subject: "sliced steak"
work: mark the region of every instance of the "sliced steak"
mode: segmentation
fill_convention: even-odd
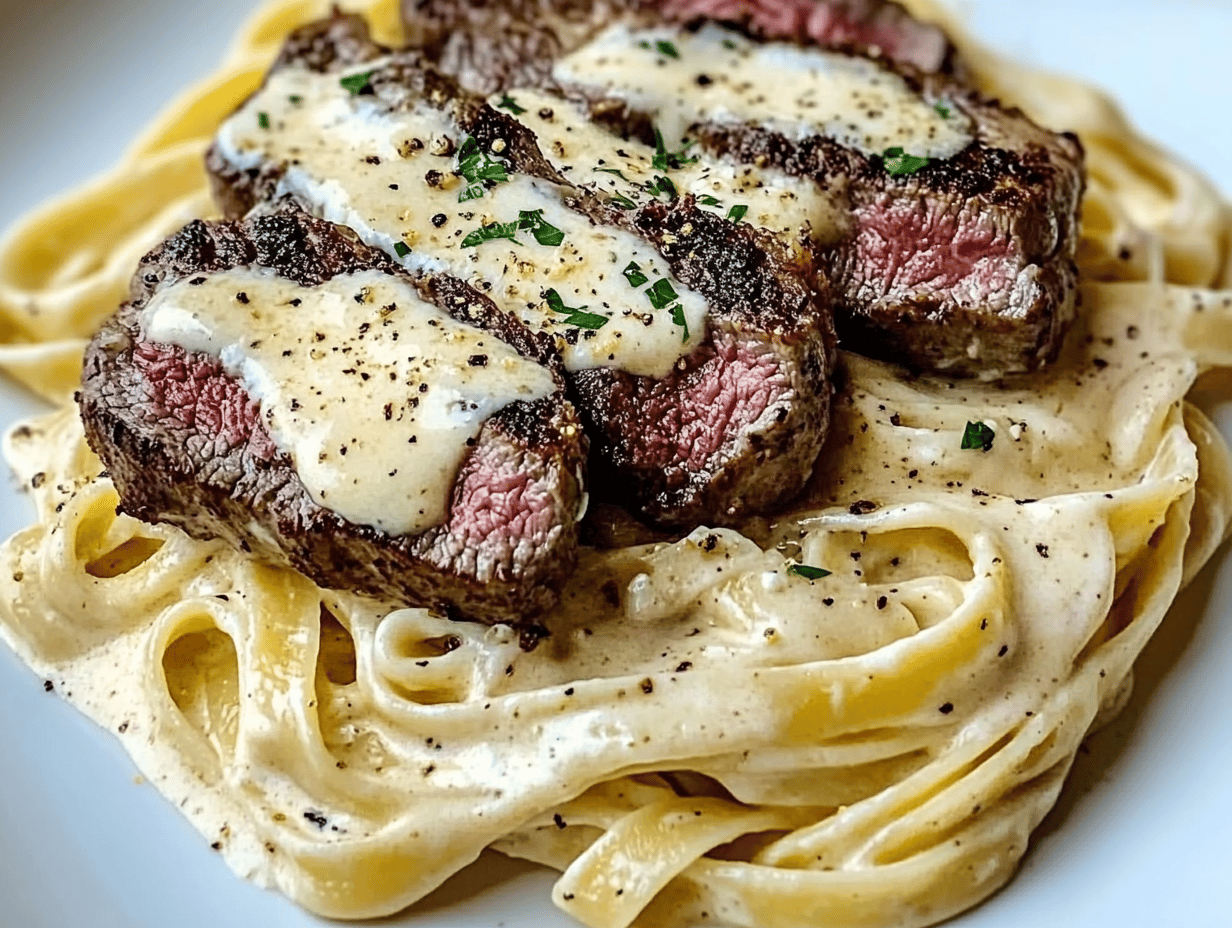
[[[218,200],[228,215],[240,215],[255,204],[289,197],[305,210],[350,223],[362,238],[395,254],[404,264],[447,267],[538,330],[552,334],[564,354],[573,395],[592,443],[593,494],[623,505],[661,526],[729,525],[784,504],[804,486],[827,432],[834,337],[826,289],[798,247],[783,244],[746,223],[734,223],[701,208],[691,195],[618,204],[608,195],[568,183],[527,127],[429,66],[415,53],[387,54],[369,43],[362,19],[337,15],[296,32],[267,81],[270,95],[253,98],[222,130],[207,159]],[[351,106],[399,142],[399,155],[353,153],[366,181],[333,176],[326,193],[308,150],[318,142],[297,134],[295,158],[255,124],[257,107],[274,133],[284,124],[279,106],[288,88],[274,81],[329,75],[311,87],[330,91],[329,107]],[[501,228],[500,220],[518,218],[517,208],[504,206],[514,190],[525,190],[560,235],[549,249],[532,222]],[[498,159],[508,176],[468,187],[458,160],[463,145],[484,159]],[[646,333],[666,333],[667,363],[620,353]],[[354,98],[336,89],[357,74],[364,78]],[[613,243],[610,250],[577,243],[588,234]],[[632,267],[644,265],[645,279],[635,285]],[[363,200],[366,183],[380,196]],[[487,238],[465,245],[483,229]]]
[[[294,567],[324,587],[359,591],[390,603],[432,608],[453,617],[505,623],[539,615],[553,605],[575,562],[586,445],[574,408],[565,400],[554,350],[469,287],[444,277],[412,278],[380,252],[358,243],[347,231],[297,212],[278,212],[238,222],[192,222],[143,259],[126,302],[87,347],[80,402],[87,437],[116,484],[123,511],[145,521],[174,524],[196,538],[219,538],[269,560]],[[511,402],[484,421],[448,487],[445,522],[413,534],[395,534],[348,520],[312,498],[292,456],[277,443],[266,423],[271,415],[218,356],[151,339],[143,328],[142,309],[175,286],[200,289],[240,271],[269,275],[288,295],[286,328],[308,332],[320,322],[296,316],[297,296],[347,275],[374,272],[406,284],[459,321],[484,328],[532,360],[557,369],[547,380],[558,388],[544,399]],[[332,384],[321,361],[321,388]],[[417,406],[419,393],[408,388],[408,402]]]
[[[886,158],[870,157],[820,138],[797,142],[772,131],[752,126],[697,125],[692,131],[706,147],[746,163],[768,165],[825,182],[844,181],[852,230],[834,245],[818,248],[818,260],[830,278],[840,339],[844,349],[906,365],[912,369],[984,377],[1034,370],[1055,358],[1075,313],[1078,271],[1073,259],[1079,236],[1079,209],[1085,184],[1082,150],[1075,136],[1052,133],[1037,126],[1016,110],[1006,110],[952,84],[926,80],[920,85],[926,97],[970,118],[976,131],[973,143],[949,160],[934,160],[911,174],[890,174]]]
[[[987,377],[1035,369],[1055,357],[1075,309],[1079,204],[1085,183],[1082,149],[1074,135],[1053,133],[983,97],[947,72],[950,51],[928,55],[899,55],[894,66],[830,51],[826,68],[860,60],[869,86],[904,86],[917,105],[938,106],[950,123],[968,126],[966,145],[931,157],[922,169],[912,166],[913,150],[886,158],[897,146],[860,144],[856,129],[886,116],[852,89],[850,123],[783,119],[782,100],[800,92],[798,55],[809,47],[860,32],[842,22],[873,24],[913,23],[889,4],[680,0],[658,13],[637,5],[496,1],[477,7],[448,3],[406,5],[405,16],[444,68],[481,89],[515,93],[514,84],[546,86],[588,102],[595,117],[646,140],[650,124],[670,125],[722,158],[811,178],[845,202],[832,234],[818,239],[817,262],[830,277],[838,330],[843,347],[924,370]],[[733,60],[747,48],[768,55],[763,72],[781,71],[783,92],[761,87],[766,112],[732,113]],[[725,40],[737,53],[701,41],[716,29],[699,23],[699,17],[738,22],[744,29]],[[625,40],[646,59],[622,68],[611,66],[612,48]],[[533,56],[517,53],[524,34],[542,38]],[[688,28],[662,26],[677,14],[691,23]],[[507,68],[498,61],[500,47],[520,66]],[[904,40],[904,47],[925,48],[930,42]],[[839,45],[860,47],[859,37]],[[688,47],[704,49],[690,60]],[[505,31],[487,28],[499,19]]]
[[[810,474],[827,430],[834,336],[828,311],[819,313],[824,285],[801,266],[796,275],[786,275],[770,256],[776,252],[774,240],[700,210],[687,197],[668,204],[653,203],[626,216],[659,244],[678,278],[726,309],[713,323],[708,340],[681,361],[669,376],[655,380],[604,367],[575,373],[572,381],[597,454],[591,460],[596,487],[610,480],[618,502],[647,514],[659,525],[736,524],[755,514],[771,512],[795,495],[802,475]],[[611,220],[623,218],[612,206]]]
[[[823,46],[879,55],[930,72],[951,70],[956,57],[952,43],[938,26],[915,19],[903,6],[891,0],[668,0],[664,4],[645,0],[445,0],[402,0],[403,19],[411,46],[419,47],[470,90],[488,93],[519,86],[550,86],[552,63],[563,54],[585,43],[604,27],[618,21],[644,25],[664,22],[691,23],[702,19],[727,22],[765,38],[789,37]]]

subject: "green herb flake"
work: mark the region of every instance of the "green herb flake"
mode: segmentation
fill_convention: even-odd
[[[622,272],[630,284],[635,287],[640,287],[649,282],[649,278],[643,273],[639,265],[631,260]]]
[[[610,199],[620,208],[626,210],[632,210],[636,208],[636,204],[629,198],[619,193],[610,193]]]
[[[723,47],[729,50],[737,50],[737,44],[733,40],[725,38],[721,43]]]
[[[370,70],[365,72],[349,75],[340,78],[339,82],[342,87],[350,92],[353,97],[372,89],[370,82],[374,70]]]
[[[271,124],[269,115],[265,112],[259,112],[257,118],[258,124],[261,129],[268,130]]]
[[[721,207],[721,201],[710,195],[702,195],[697,198],[697,202],[707,206],[716,207]]]
[[[485,242],[502,239],[508,239],[516,245],[522,245],[515,236],[519,228],[519,220],[506,223],[495,223],[480,227],[467,234],[460,243],[462,248],[475,247]]]
[[[726,218],[731,221],[739,223],[747,213],[749,207],[744,204],[737,204],[730,208],[727,214]]]
[[[801,564],[792,564],[787,569],[788,573],[797,575],[812,581],[831,575],[830,571],[819,567]]]
[[[565,305],[563,299],[555,289],[547,289],[542,295],[550,310],[554,312],[567,315],[564,324],[594,330],[600,329],[610,321],[608,317],[593,313],[585,312],[587,306],[577,307],[569,307]]]
[[[620,169],[600,167],[594,167],[594,171],[607,173],[615,175],[627,182],[631,182],[623,173]]]
[[[520,115],[526,112],[526,108],[521,106],[508,94],[503,94],[500,100],[497,104],[498,108],[504,109],[516,115]]]
[[[645,292],[654,309],[661,310],[679,298],[675,291],[670,281],[666,278],[662,278],[657,281]]]
[[[517,226],[519,230],[529,231],[540,245],[555,247],[563,243],[564,234],[562,230],[552,225],[543,218],[541,209],[520,211]]]
[[[657,196],[661,194],[666,195],[672,199],[677,198],[678,194],[677,188],[671,180],[664,176],[660,175],[655,175],[651,181],[645,184],[645,189],[653,195]]]
[[[934,105],[935,111],[944,119],[948,119],[952,112],[950,107],[943,101],[937,101]]]
[[[396,255],[401,258],[406,258],[411,252],[411,248],[401,241],[399,241],[394,243],[394,250]]]
[[[656,50],[663,55],[675,59],[679,59],[680,55],[674,43],[666,40],[657,40],[655,43]]]
[[[682,343],[687,343],[689,339],[690,333],[682,305],[678,303],[670,307],[671,318],[674,324],[681,327],[683,330]]]
[[[987,453],[991,448],[995,437],[995,431],[983,422],[967,422],[960,445],[962,450],[980,450]]]
[[[290,95],[288,98],[289,102],[294,105],[300,105],[303,101],[303,97],[299,95]]]
[[[890,175],[899,176],[910,175],[915,173],[927,165],[930,160],[926,157],[916,156],[905,153],[901,147],[894,147],[886,150],[883,155],[883,159],[886,170]]]
[[[503,162],[491,158],[480,151],[478,143],[473,136],[468,136],[459,148],[457,157],[458,161],[456,173],[463,177],[468,184],[459,195],[458,203],[483,197],[485,188],[508,181],[507,167]]]
[[[656,126],[654,132],[656,152],[652,160],[652,165],[655,169],[663,171],[679,169],[698,160],[699,156],[686,157],[686,151],[696,143],[683,139],[681,148],[676,151],[667,151],[660,129]]]

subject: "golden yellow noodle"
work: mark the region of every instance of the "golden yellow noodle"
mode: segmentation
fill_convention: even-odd
[[[1053,127],[1078,131],[1087,149],[1092,183],[1084,207],[1082,312],[1061,359],[1048,370],[995,385],[901,378],[893,367],[853,356],[821,470],[795,511],[733,531],[702,528],[674,543],[584,552],[550,625],[554,635],[528,654],[510,628],[451,623],[415,609],[385,613],[369,601],[115,512],[116,493],[86,446],[72,406],[11,431],[4,450],[38,505],[38,521],[0,549],[0,634],[37,671],[69,681],[78,706],[113,731],[174,802],[192,794],[188,814],[238,871],[327,916],[360,917],[395,911],[422,896],[489,847],[562,870],[552,900],[591,928],[712,923],[762,927],[928,925],[972,905],[1006,882],[1059,791],[1084,735],[1125,701],[1134,660],[1180,589],[1226,535],[1232,510],[1232,466],[1219,434],[1184,398],[1200,371],[1232,364],[1227,213],[1212,185],[1137,136],[1107,97],[1080,85],[1013,66],[962,40],[977,82]],[[61,402],[73,392],[82,343],[122,299],[138,256],[189,217],[211,212],[199,158],[217,122],[255,87],[286,31],[325,12],[326,3],[269,4],[243,31],[221,72],[181,98],[107,177],[25,218],[0,246],[0,365],[37,391]],[[967,421],[986,421],[997,436],[989,453],[959,448]],[[396,40],[396,3],[363,4],[384,40]],[[141,668],[117,699],[102,699],[117,668]],[[787,572],[792,562],[823,566],[832,573],[815,581]]]

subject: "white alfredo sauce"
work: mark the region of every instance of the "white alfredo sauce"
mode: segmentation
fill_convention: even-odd
[[[675,27],[636,29],[623,25],[610,26],[589,43],[557,61],[552,75],[563,84],[598,89],[656,117],[665,138],[678,139],[698,122],[763,125],[795,141],[821,134],[871,157],[897,146],[909,154],[939,159],[951,158],[973,141],[970,119],[955,111],[945,117],[910,88],[900,76],[867,59],[781,42],[757,42],[711,23],[695,32]]]
[[[477,198],[458,201],[468,183],[458,174],[458,151],[467,136],[442,113],[424,103],[410,112],[392,112],[372,95],[354,95],[339,83],[341,75],[287,69],[272,75],[266,85],[222,126],[215,140],[220,154],[239,170],[270,160],[288,164],[278,191],[294,194],[325,219],[350,226],[365,241],[399,258],[409,268],[444,272],[472,283],[531,327],[554,335],[569,370],[609,367],[660,378],[697,345],[705,331],[706,299],[675,280],[662,256],[645,240],[620,229],[597,225],[565,205],[560,185],[515,172]],[[516,231],[516,243],[501,237],[464,247],[468,233],[495,223],[517,223],[524,212],[534,211],[564,235],[560,245],[542,245],[529,228]],[[549,290],[561,298],[557,308],[579,309],[605,320],[597,329],[571,324],[572,315],[550,309]],[[665,279],[676,298],[656,307],[645,291]],[[622,272],[632,261],[649,280],[646,285],[635,286]],[[499,162],[500,144],[482,156]]]
[[[315,502],[353,523],[372,526],[394,535],[416,534],[444,522],[457,469],[486,419],[514,400],[535,401],[556,390],[550,372],[487,333],[458,322],[422,298],[410,284],[375,270],[342,275],[315,287],[302,287],[265,269],[238,269],[181,280],[156,294],[140,312],[140,323],[147,339],[214,355],[260,404],[261,415],[275,443],[292,457],[299,477]]]
[[[773,232],[788,242],[803,234],[814,241],[828,241],[843,232],[847,214],[839,198],[838,185],[827,191],[810,178],[795,177],[771,166],[755,167],[686,147],[682,160],[697,159],[669,170],[654,166],[655,149],[635,139],[622,139],[590,120],[580,104],[539,90],[522,88],[489,97],[491,106],[512,103],[523,110],[513,115],[536,134],[542,152],[554,168],[576,185],[623,197],[640,207],[649,197],[646,188],[658,176],[667,176],[680,193],[693,193],[700,208],[725,217],[735,208],[748,208],[741,220]],[[666,151],[680,152],[686,140],[670,137],[664,140]]]

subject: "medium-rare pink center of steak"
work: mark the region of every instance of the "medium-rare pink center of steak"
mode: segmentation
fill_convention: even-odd
[[[896,291],[911,290],[923,294],[933,290],[939,300],[947,295],[961,305],[979,307],[988,292],[1005,291],[1013,285],[1021,255],[1014,240],[1004,231],[965,210],[954,212],[926,199],[909,200],[886,195],[858,208],[852,280],[862,274],[857,286],[868,290],[863,295],[872,303]]]
[[[909,64],[925,72],[942,70],[951,51],[946,34],[935,25],[915,20],[900,5],[879,0],[711,0],[667,0],[662,9],[664,18],[685,23],[698,17],[741,24],[757,35],[806,39],[825,47],[853,47],[880,54],[893,61]]]

